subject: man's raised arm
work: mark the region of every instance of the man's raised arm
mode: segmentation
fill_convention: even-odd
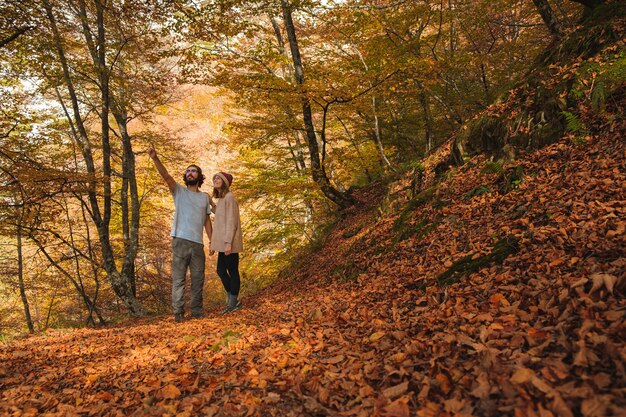
[[[164,166],[159,159],[156,151],[154,147],[150,146],[148,149],[148,154],[154,162],[157,169],[160,174],[167,184],[172,194],[174,193],[176,186],[176,182],[173,177],[169,174]]]

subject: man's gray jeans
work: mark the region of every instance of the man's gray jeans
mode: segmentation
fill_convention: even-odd
[[[172,243],[172,304],[174,314],[184,313],[184,301],[185,281],[188,267],[190,271],[191,280],[191,295],[190,310],[193,315],[198,315],[202,314],[203,288],[204,282],[205,260],[204,248],[202,244],[179,238],[173,238]]]

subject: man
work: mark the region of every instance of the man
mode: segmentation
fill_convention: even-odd
[[[211,208],[211,201],[209,195],[199,190],[205,179],[201,169],[196,165],[189,165],[183,176],[185,187],[176,182],[160,161],[154,147],[149,147],[148,152],[159,173],[165,181],[174,199],[175,211],[171,234],[172,238],[172,303],[175,321],[181,323],[184,319],[184,294],[186,273],[189,268],[191,280],[191,297],[190,308],[192,317],[197,318],[202,317],[202,304],[205,266],[205,259],[202,229],[204,229],[210,241],[212,233],[212,226],[210,218]]]

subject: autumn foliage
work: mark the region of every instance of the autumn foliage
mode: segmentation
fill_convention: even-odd
[[[506,96],[476,115],[425,157],[387,171],[367,185],[349,190],[356,204],[337,213],[323,235],[317,218],[305,226],[317,231],[308,248],[286,239],[297,232],[287,223],[281,231],[289,251],[281,255],[281,270],[269,269],[275,281],[257,293],[243,296],[243,309],[223,316],[220,307],[209,306],[203,318],[177,323],[169,316],[154,315],[91,329],[49,329],[41,333],[2,342],[0,349],[0,415],[15,416],[198,416],[388,416],[449,417],[453,416],[590,417],[625,416],[626,214],[626,145],[624,53],[624,14],[605,17],[612,25],[595,28],[595,35],[585,37],[581,27],[561,43],[555,42]],[[286,167],[297,160],[265,168],[284,148],[265,149],[250,145],[245,164],[265,188],[255,189],[253,180],[241,185],[251,202],[249,212],[270,215],[272,210],[254,200],[272,186],[272,205],[297,200],[288,190],[297,186],[306,198],[279,214],[303,217],[323,212],[304,171],[290,176]],[[167,311],[167,242],[162,238],[168,211],[150,203],[146,209],[152,227],[144,233],[138,261],[144,294],[159,312]],[[281,237],[270,227],[258,228],[271,242]],[[51,290],[63,287],[41,272]],[[258,285],[248,270],[243,285]],[[219,283],[209,280],[210,291],[219,292]],[[522,143],[549,136],[545,143]],[[281,189],[267,179],[278,176]],[[292,140],[281,130],[277,138]],[[580,46],[586,54],[570,53]],[[553,113],[544,121],[546,107]],[[86,234],[89,226],[75,227]]]

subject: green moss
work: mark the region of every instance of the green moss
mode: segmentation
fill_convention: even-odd
[[[532,204],[528,204],[530,205],[522,205],[514,207],[507,212],[509,216],[510,220],[516,220],[524,216],[527,211],[531,208],[532,208]]]
[[[508,130],[505,122],[499,118],[488,116],[482,116],[469,124],[467,132],[466,143],[468,154],[474,154],[484,152],[497,155],[504,146],[508,137]]]
[[[523,181],[524,173],[523,167],[519,166],[515,166],[506,169],[497,179],[498,188],[499,194],[505,194],[518,187],[521,182]]]
[[[447,207],[452,205],[452,202],[453,201],[440,198],[436,198],[432,203],[432,207],[436,209],[440,209],[444,207]]]
[[[469,192],[465,194],[465,198],[470,199],[474,197],[493,192],[492,191],[492,189],[487,185],[479,185],[473,189]]]
[[[502,173],[503,169],[503,163],[500,161],[487,161],[484,166],[481,170],[481,172],[486,173],[497,174]]]
[[[415,224],[407,227],[400,231],[400,233],[394,240],[395,244],[396,243],[403,241],[411,237],[415,237],[416,239],[420,239],[428,234],[437,227],[440,223],[440,218],[437,218],[434,222],[430,223],[427,219],[422,219]]]
[[[509,235],[497,242],[489,254],[473,259],[473,255],[468,255],[455,262],[451,267],[436,278],[439,285],[444,286],[450,285],[459,282],[462,277],[476,272],[485,267],[495,263],[500,264],[511,254],[519,251],[519,238]]]
[[[411,200],[408,203],[402,211],[399,216],[394,222],[393,227],[395,231],[401,231],[404,227],[404,225],[407,221],[412,215],[416,208],[424,204],[432,199],[436,194],[438,187],[434,186],[423,191],[418,194]]]
[[[218,351],[222,347],[227,347],[237,342],[241,338],[241,334],[234,331],[228,330],[223,333],[222,337],[211,346],[211,348],[214,352]]]
[[[374,256],[379,255],[385,255],[390,252],[394,250],[394,249],[393,245],[375,246],[375,242],[372,242],[372,244],[375,248],[374,252],[373,253]]]
[[[349,260],[347,263],[340,266],[332,270],[332,276],[342,282],[353,282],[357,281],[358,277],[363,271],[360,267],[359,268],[353,260]]]

